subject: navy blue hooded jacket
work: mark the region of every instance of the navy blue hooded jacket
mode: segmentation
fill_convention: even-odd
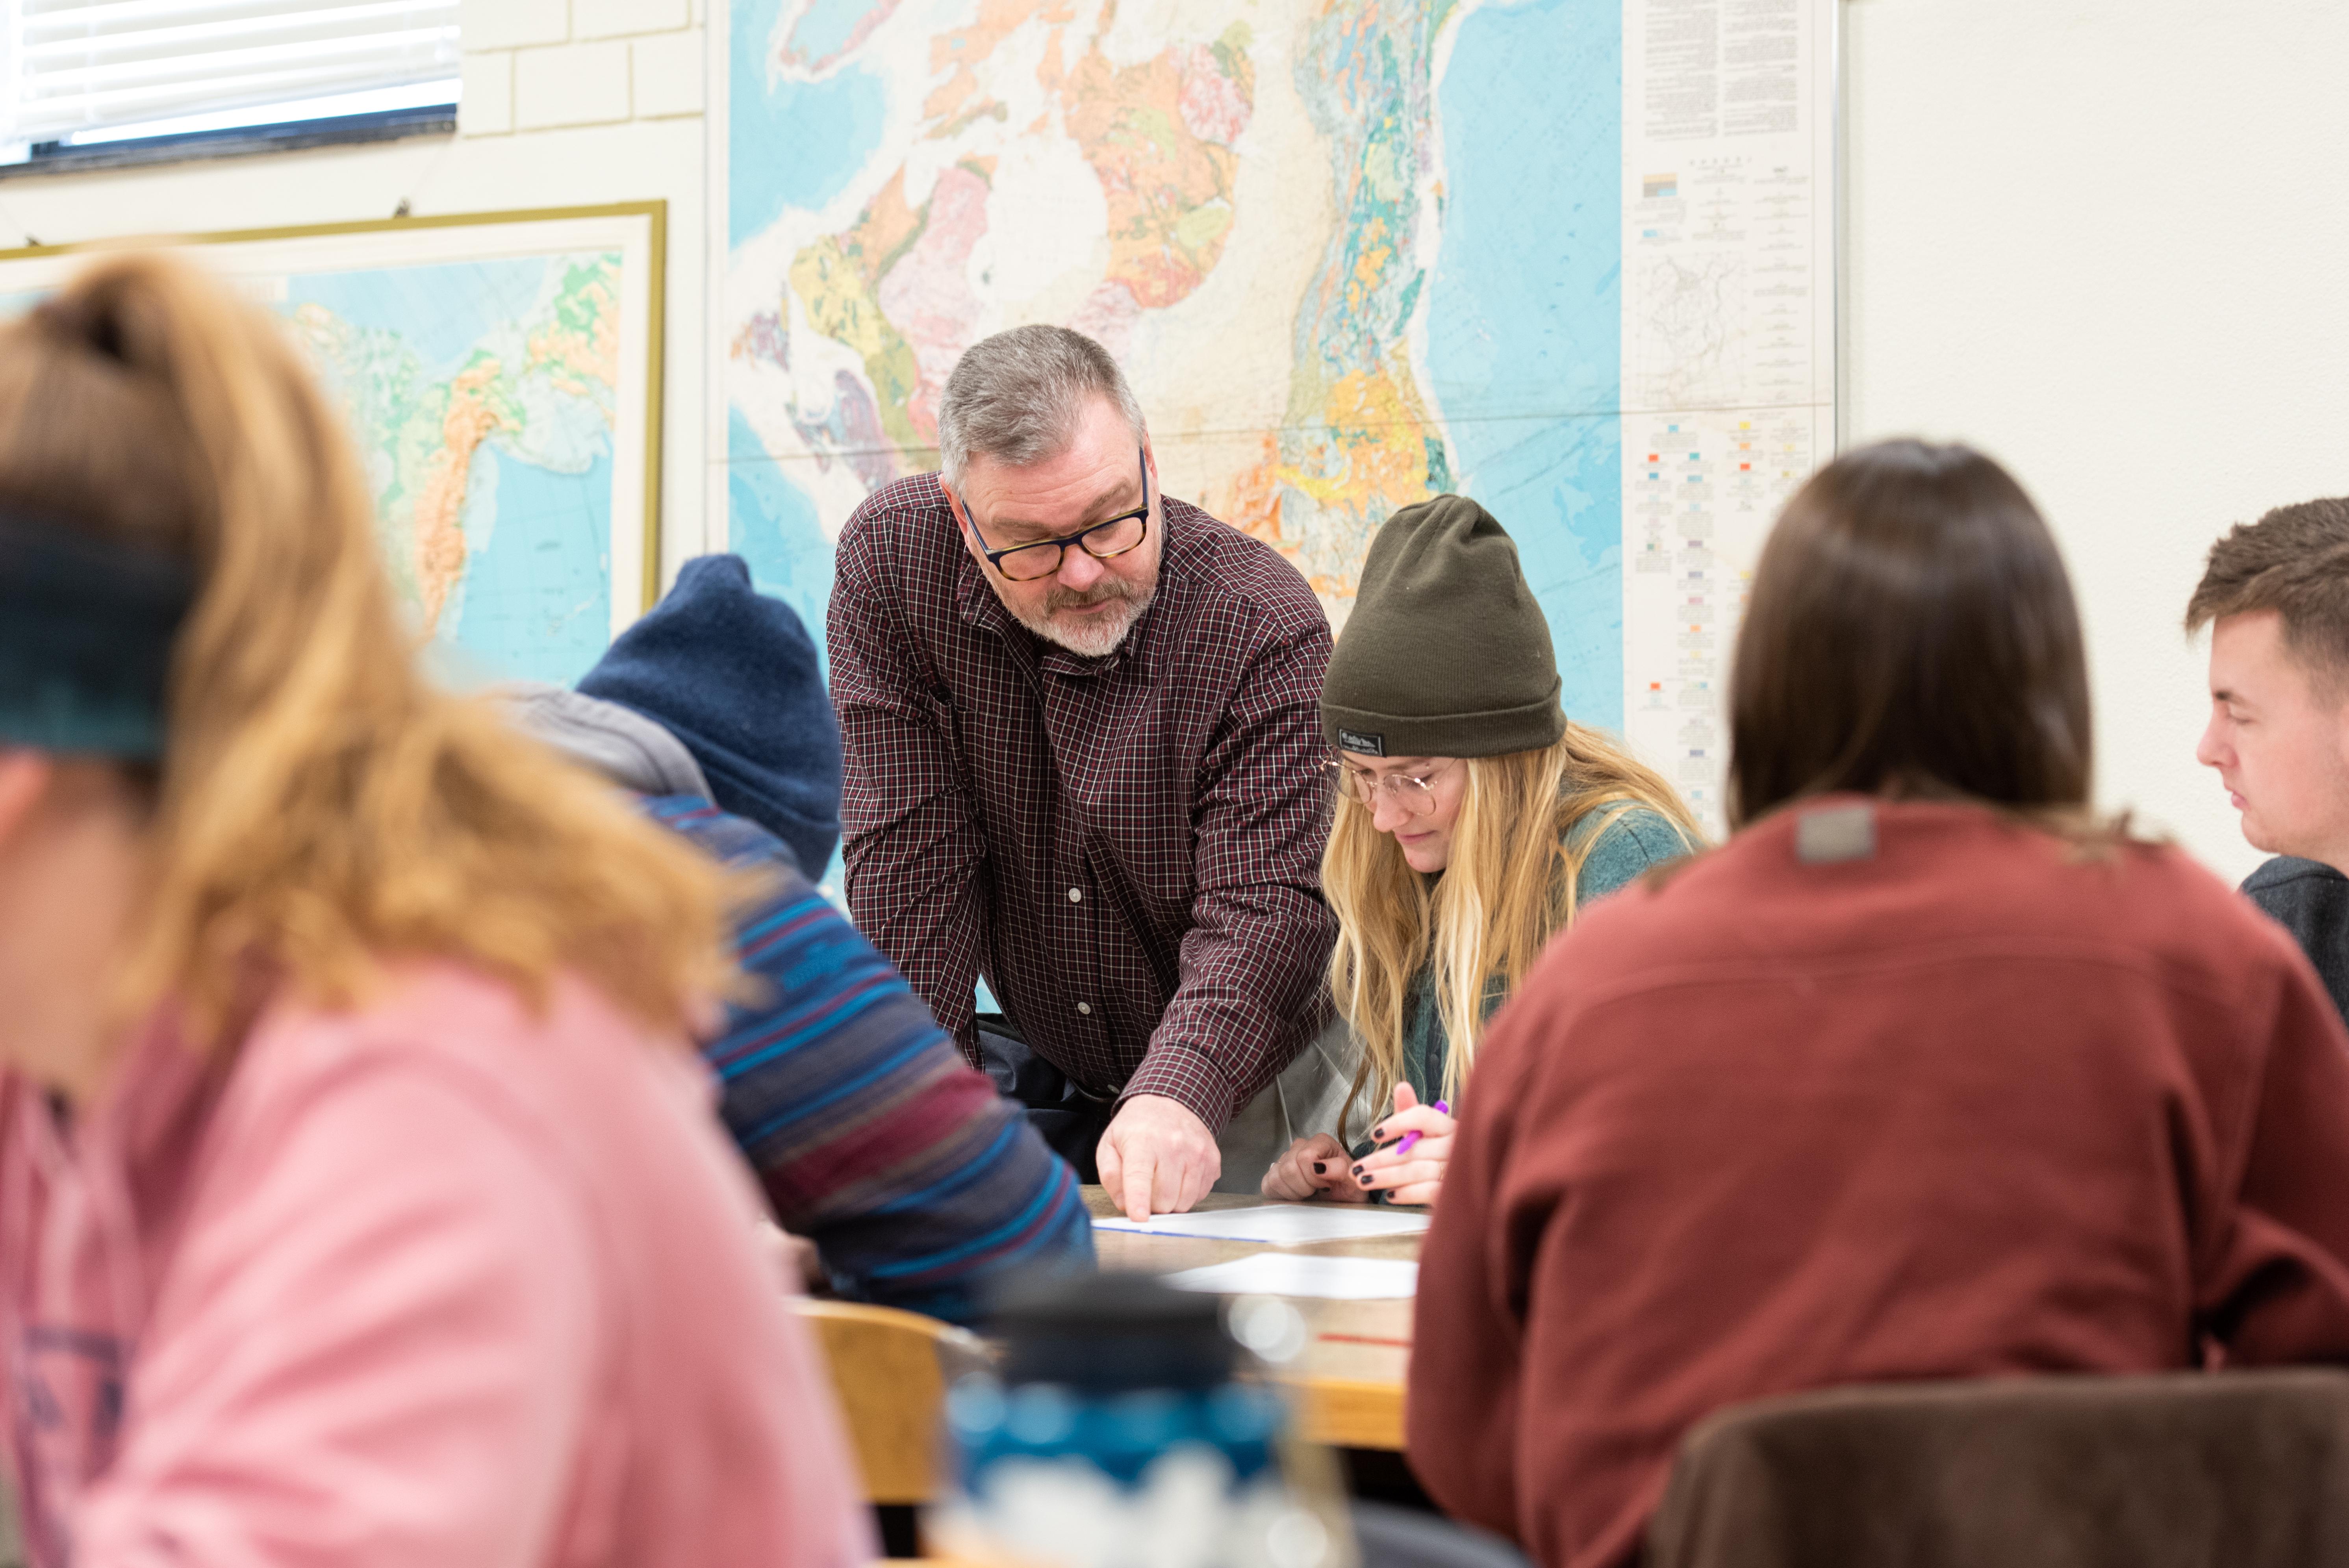
[[[632,709],[663,727],[683,743],[701,769],[717,806],[765,828],[788,847],[809,880],[822,878],[838,845],[842,758],[839,732],[815,645],[797,614],[781,600],[758,593],[740,556],[716,553],[685,562],[667,597],[619,637],[575,688],[583,694]]]

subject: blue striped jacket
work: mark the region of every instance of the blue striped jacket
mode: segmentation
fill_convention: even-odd
[[[724,1031],[702,1048],[722,1084],[721,1114],[785,1229],[813,1241],[840,1295],[969,1322],[993,1281],[1034,1265],[1092,1264],[1090,1223],[1072,1169],[1048,1150],[1019,1109],[967,1062],[904,978],[799,872],[786,847],[762,829],[696,796],[647,798],[645,810],[727,865],[763,872],[773,884],[762,901],[739,919],[740,964],[762,996],[730,1007]]]

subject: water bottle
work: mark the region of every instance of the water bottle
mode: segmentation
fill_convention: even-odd
[[[947,1418],[957,1490],[928,1520],[929,1537],[954,1557],[1039,1568],[1350,1568],[1353,1554],[1332,1459],[1291,1437],[1288,1400],[1226,1324],[1260,1349],[1302,1346],[1304,1325],[1286,1302],[1243,1298],[1228,1311],[1215,1297],[1174,1289],[1148,1275],[1115,1273],[1050,1280],[1005,1299],[988,1326],[1005,1352],[999,1372],[968,1376],[948,1393]]]

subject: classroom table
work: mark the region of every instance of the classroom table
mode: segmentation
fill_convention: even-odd
[[[1303,1435],[1331,1446],[1398,1450],[1403,1447],[1403,1397],[1412,1328],[1411,1300],[1347,1301],[1289,1298],[1305,1318],[1312,1338],[1299,1358],[1278,1376],[1297,1392]],[[1257,1243],[1095,1229],[1093,1240],[1102,1268],[1168,1273],[1222,1263],[1264,1250],[1337,1256],[1417,1260],[1423,1235],[1310,1243],[1288,1249]],[[1266,1201],[1249,1193],[1211,1193],[1195,1206],[1200,1211],[1257,1205]],[[1118,1212],[1103,1188],[1083,1188],[1089,1209],[1097,1217]]]

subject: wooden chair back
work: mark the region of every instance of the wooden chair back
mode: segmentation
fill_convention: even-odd
[[[2300,1368],[2105,1377],[2064,1375],[1829,1388],[1735,1406],[1704,1420],[1686,1437],[1648,1538],[1649,1568],[1877,1568],[1885,1563],[1933,1563],[1957,1568],[2287,1568],[2349,1563],[2349,1371]]]
[[[937,1496],[944,1479],[937,1472],[945,1390],[957,1377],[991,1366],[991,1356],[976,1335],[912,1312],[861,1304],[794,1298],[792,1305],[816,1338],[827,1363],[871,1503],[905,1506],[926,1502]]]

